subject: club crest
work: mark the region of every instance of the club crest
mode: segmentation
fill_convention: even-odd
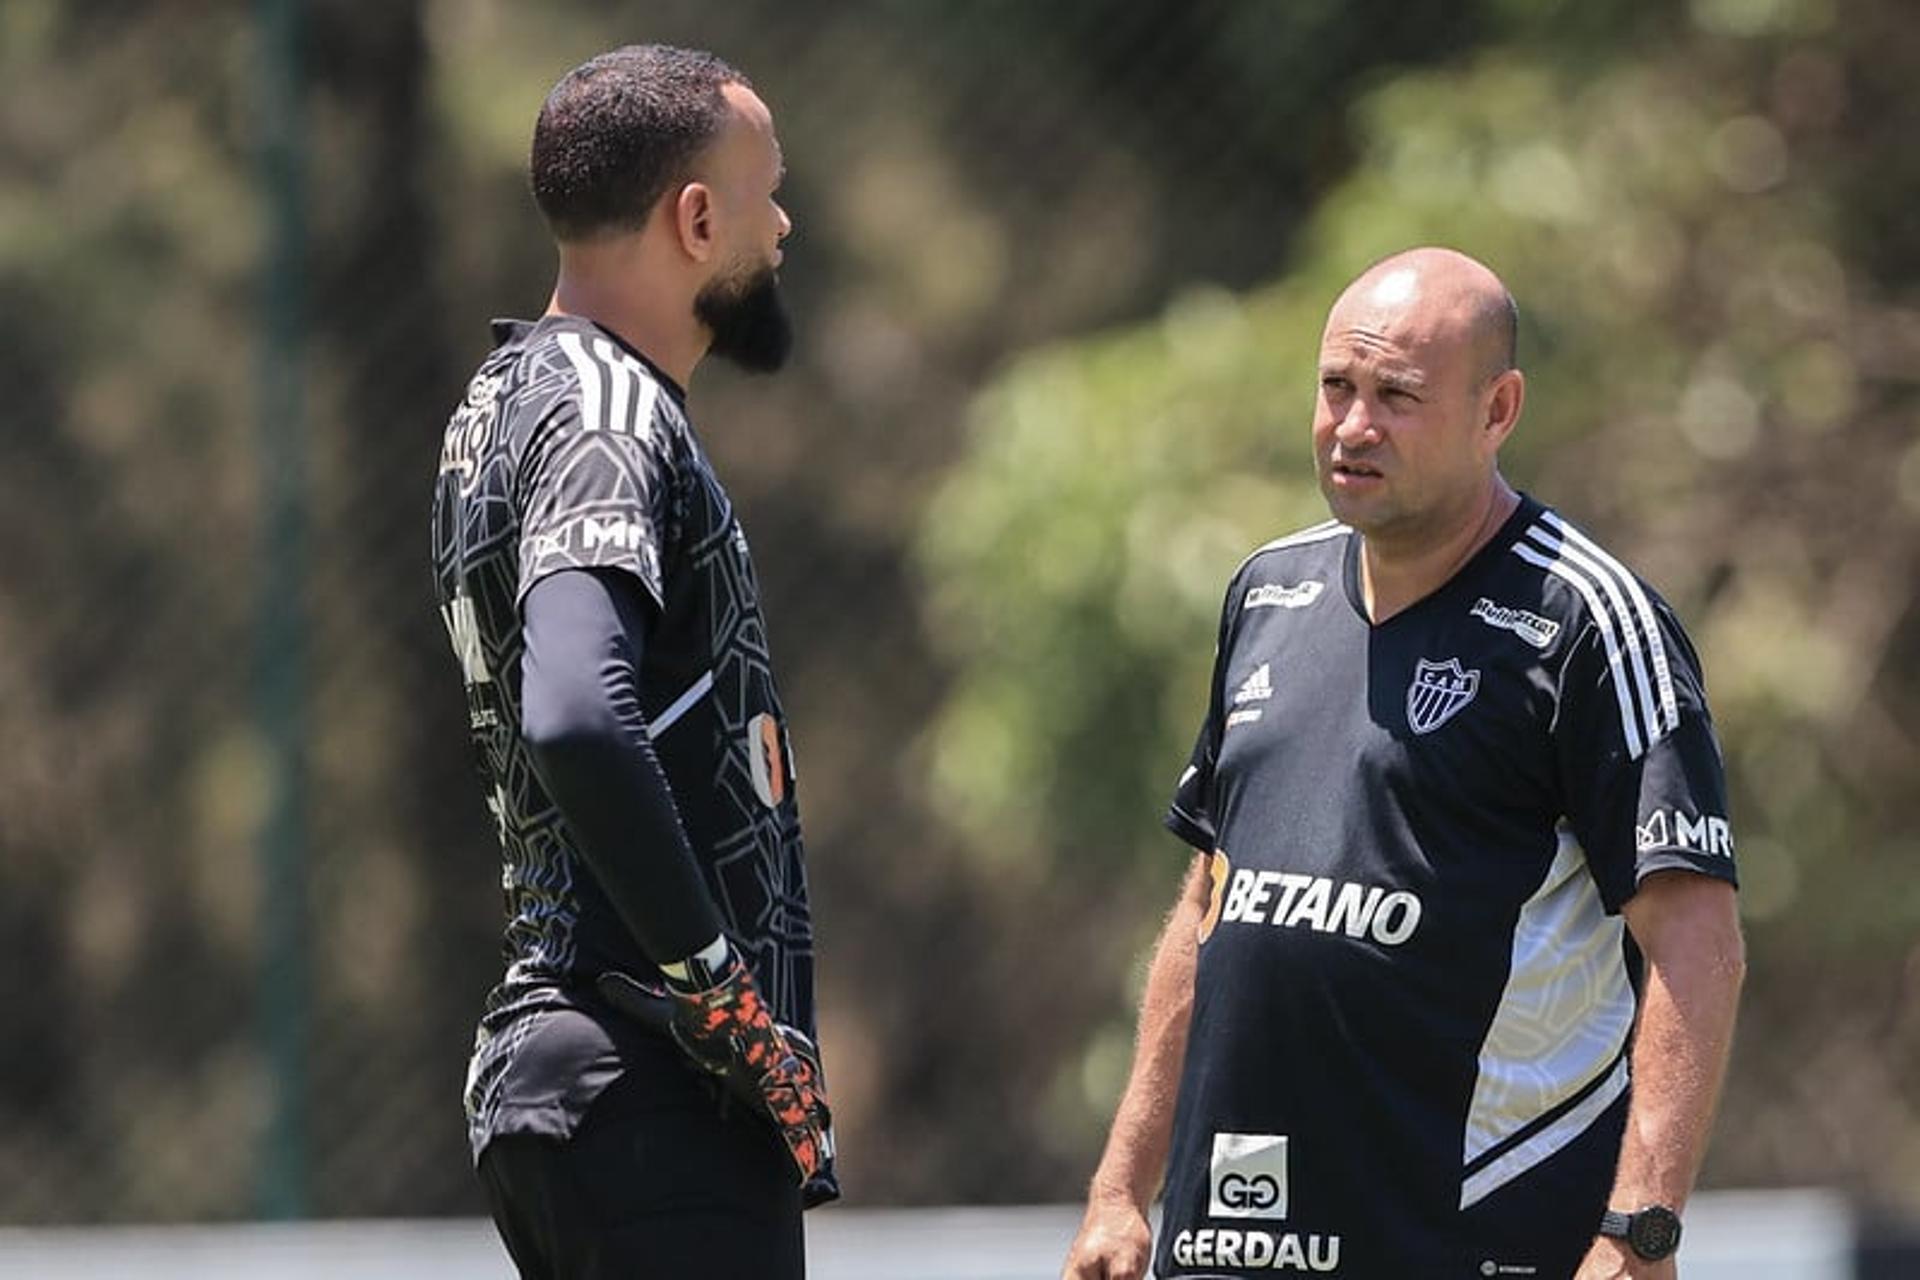
[[[1457,659],[1450,658],[1441,663],[1419,659],[1408,691],[1406,708],[1408,725],[1416,735],[1424,735],[1438,729],[1468,705],[1477,693],[1481,677],[1478,670],[1464,670]]]

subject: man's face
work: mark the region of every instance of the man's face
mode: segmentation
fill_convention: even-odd
[[[1323,335],[1312,437],[1318,481],[1334,517],[1367,535],[1408,540],[1445,532],[1474,502],[1493,463],[1493,442],[1480,428],[1486,407],[1480,355],[1457,324],[1447,324],[1437,301],[1423,296],[1418,278],[1411,271],[1394,273],[1335,304]]]
[[[771,372],[785,363],[792,344],[792,325],[779,287],[777,271],[783,256],[780,244],[793,225],[775,198],[785,170],[768,108],[750,89],[734,83],[723,88],[734,112],[707,156],[704,176],[713,193],[716,230],[722,253],[719,267],[695,297],[694,314],[713,336],[709,351],[751,371]]]

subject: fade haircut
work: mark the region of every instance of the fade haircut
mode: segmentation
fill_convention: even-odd
[[[1492,378],[1518,366],[1519,310],[1511,292],[1502,287],[1498,298],[1484,308],[1478,319],[1485,345],[1493,357],[1487,377]]]
[[[710,53],[661,45],[633,45],[603,53],[566,74],[548,95],[535,126],[530,159],[530,181],[535,200],[558,241],[577,241],[605,233],[641,230],[660,197],[687,174],[695,157],[713,140],[725,123],[730,109],[721,89],[729,83],[752,87],[742,73]]]

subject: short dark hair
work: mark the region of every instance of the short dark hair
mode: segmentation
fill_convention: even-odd
[[[686,174],[693,160],[719,132],[730,110],[721,90],[727,83],[751,87],[745,76],[713,54],[662,45],[631,45],[603,53],[569,72],[551,89],[538,117],[531,146],[530,179],[535,200],[558,240],[580,240],[604,231],[640,230],[663,193]]]
[[[1518,352],[1519,310],[1511,292],[1503,287],[1498,300],[1490,309],[1492,313],[1488,320],[1488,327],[1491,331],[1491,344],[1496,354],[1496,366],[1493,372],[1495,376],[1518,366]]]

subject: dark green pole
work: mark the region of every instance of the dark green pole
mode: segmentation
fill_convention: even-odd
[[[259,304],[258,434],[260,530],[256,668],[257,728],[269,762],[270,798],[257,846],[262,893],[259,1028],[270,1088],[271,1108],[257,1163],[256,1212],[268,1219],[300,1218],[308,1213],[306,1100],[309,1014],[305,873],[305,502],[302,365],[305,142],[299,32],[300,0],[256,0],[259,57],[258,178],[267,234]]]

